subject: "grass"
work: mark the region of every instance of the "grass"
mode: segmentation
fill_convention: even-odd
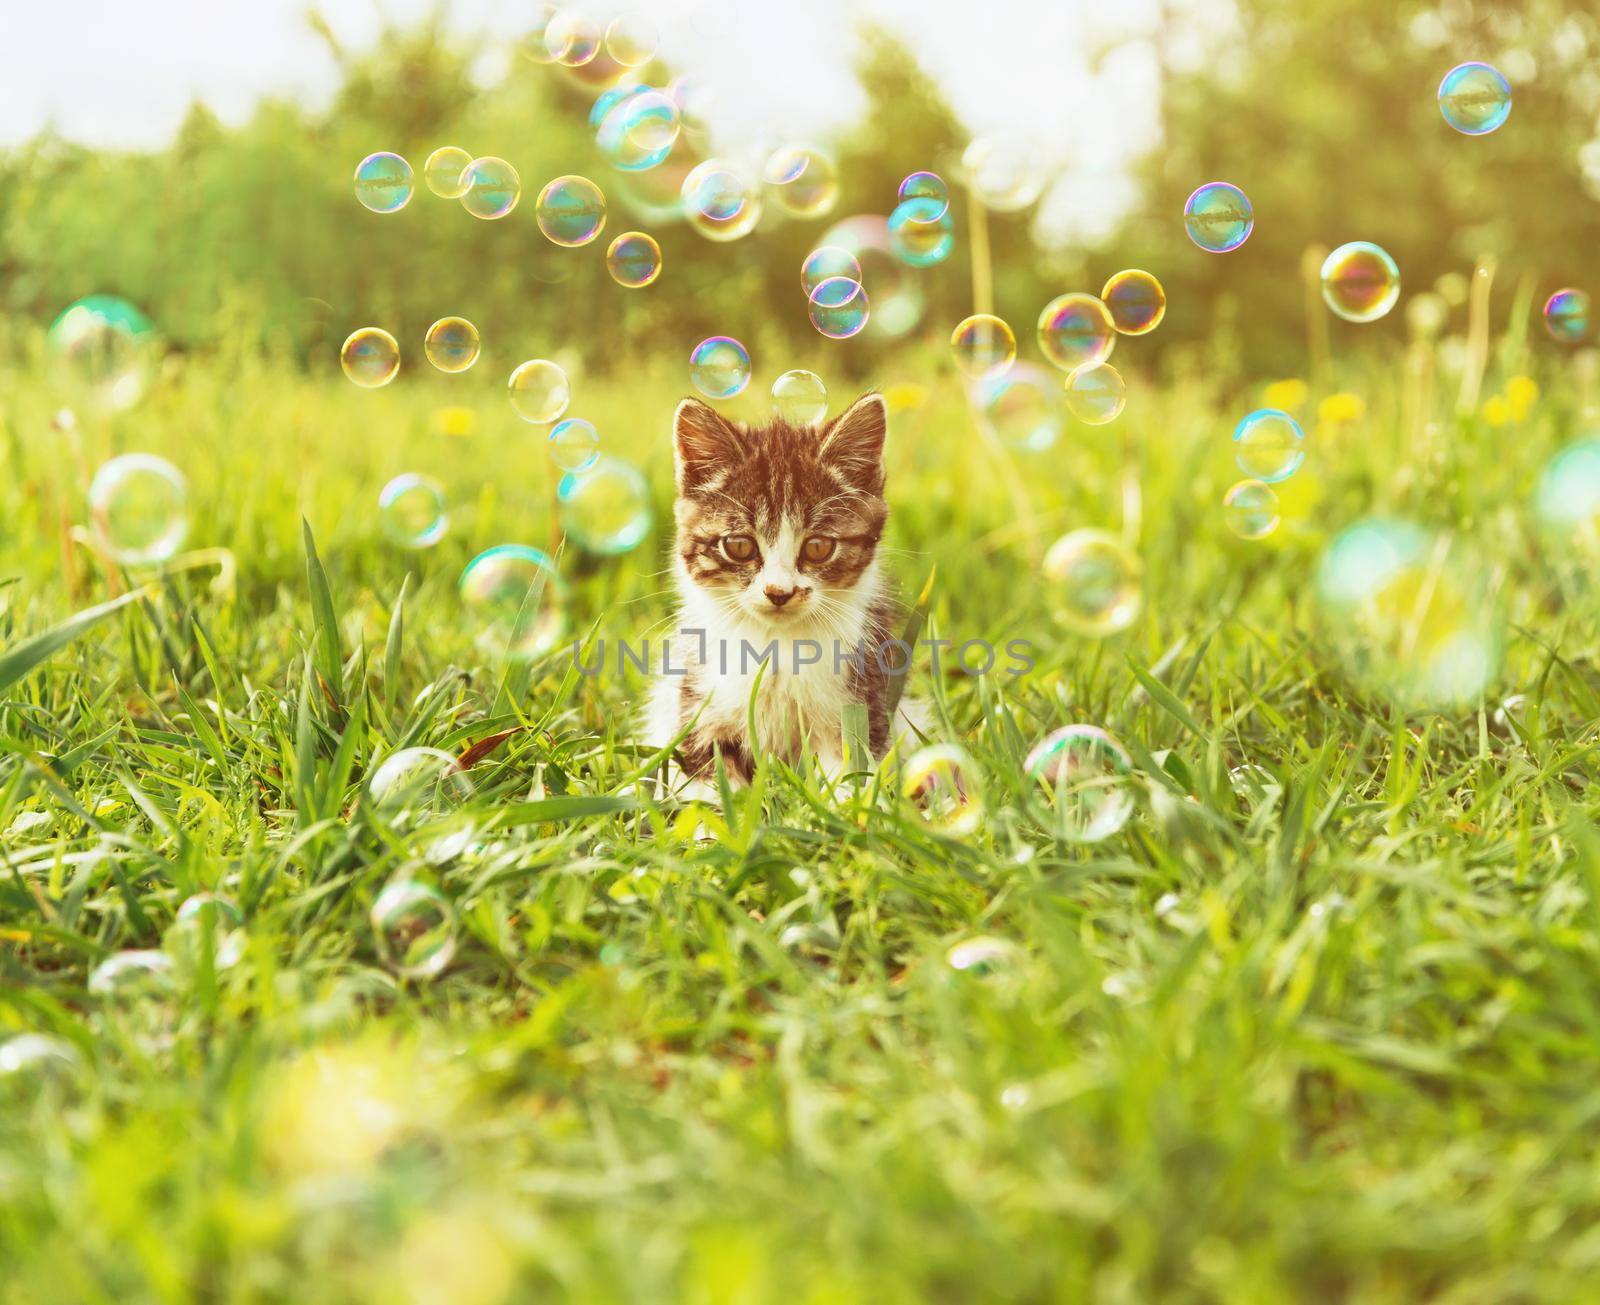
[[[505,668],[453,591],[464,560],[502,540],[552,543],[551,478],[538,431],[516,423],[496,389],[506,356],[453,384],[413,377],[374,394],[247,354],[173,361],[142,406],[65,435],[49,425],[59,399],[23,348],[0,385],[0,630],[7,649],[129,586],[70,539],[88,470],[109,451],[140,447],[174,457],[193,484],[192,546],[231,553],[170,575],[0,694],[0,1033],[48,1032],[77,1048],[78,1070],[0,1075],[0,1296],[7,1300],[1162,1301],[1509,1301],[1583,1298],[1600,1266],[1600,1101],[1592,1085],[1600,962],[1594,597],[1533,529],[1529,487],[1593,405],[1582,371],[1502,350],[1487,387],[1528,368],[1545,393],[1509,427],[1455,415],[1448,349],[1419,421],[1399,357],[1349,358],[1305,407],[1336,386],[1363,397],[1365,413],[1317,430],[1276,536],[1251,546],[1225,533],[1216,506],[1233,478],[1227,432],[1257,394],[1191,358],[1142,377],[1130,343],[1128,415],[1008,465],[976,435],[942,357],[910,352],[873,380],[904,383],[891,424],[892,565],[909,593],[938,565],[929,630],[943,637],[1032,640],[1038,665],[1027,677],[915,676],[911,691],[937,699],[983,775],[987,819],[970,838],[945,839],[872,775],[833,795],[813,776],[772,765],[722,813],[656,805],[638,790],[637,676],[578,681],[553,657],[499,702]],[[1352,681],[1307,598],[1317,555],[1332,530],[1369,511],[1446,526],[1479,555],[1505,610],[1506,665],[1485,702],[1442,713],[1409,711]],[[1056,841],[1020,805],[1019,756],[1051,727],[1101,723],[1135,754],[1139,811],[1121,834],[1089,847]],[[1098,643],[1068,634],[1036,562],[1062,530],[1092,523],[1135,535],[1146,569],[1146,612],[1129,633]],[[469,853],[426,865],[439,828],[395,827],[362,795],[365,776],[403,742],[461,752],[504,733],[470,768]],[[683,377],[644,367],[578,379],[575,409],[652,476],[659,522],[669,518],[668,418]],[[379,962],[368,911],[385,883],[410,870],[432,880],[460,914],[456,960],[434,981],[399,980]],[[573,629],[636,637],[667,613],[661,533],[616,562],[564,554]],[[449,537],[424,555],[385,544],[372,510],[378,486],[401,469],[440,475],[458,507]],[[124,948],[166,948],[177,962],[171,996],[119,1001],[86,989],[99,961]],[[175,922],[181,902],[212,889],[242,907],[239,940]],[[948,948],[973,936],[1009,944],[981,974],[947,965]],[[1236,794],[1228,772],[1248,763],[1271,773],[1265,797]],[[470,412],[471,435],[439,434],[445,406]],[[758,390],[780,371],[756,350]]]

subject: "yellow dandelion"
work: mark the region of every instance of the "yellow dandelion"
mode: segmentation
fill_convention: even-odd
[[[1289,378],[1272,382],[1266,385],[1262,392],[1262,401],[1264,406],[1278,409],[1292,413],[1304,405],[1308,397],[1308,387],[1303,380],[1296,378]]]
[[[1482,409],[1482,415],[1485,421],[1489,426],[1497,428],[1505,425],[1511,418],[1510,406],[1504,397],[1496,394],[1484,402]]]
[[[891,414],[915,410],[923,405],[927,397],[926,387],[915,383],[903,382],[887,386],[883,392],[884,399]]]
[[[1364,399],[1355,393],[1339,392],[1326,397],[1318,404],[1318,416],[1321,423],[1333,426],[1357,421],[1365,415],[1365,406]]]
[[[1526,418],[1539,396],[1539,387],[1536,381],[1526,375],[1518,375],[1510,378],[1507,383],[1505,397],[1514,419],[1519,422]]]
[[[438,409],[434,414],[436,427],[440,433],[451,436],[469,437],[475,433],[477,422],[476,414],[473,409],[459,406],[450,406]]]

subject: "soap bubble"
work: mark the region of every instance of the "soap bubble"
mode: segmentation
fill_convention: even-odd
[[[341,348],[341,366],[346,376],[354,383],[363,388],[379,388],[391,382],[400,370],[400,351],[397,341],[389,332],[377,327],[362,327],[351,333]]]
[[[1545,328],[1551,338],[1563,343],[1571,344],[1580,343],[1587,333],[1590,319],[1590,300],[1588,295],[1580,290],[1568,288],[1556,291],[1547,300],[1542,311]]]
[[[714,158],[704,161],[691,170],[682,183],[681,193],[684,215],[691,226],[702,235],[717,241],[730,241],[748,234],[755,226],[761,214],[761,197],[758,185],[741,167],[727,160]]]
[[[1018,362],[1005,371],[981,380],[977,388],[977,404],[980,417],[991,434],[1009,447],[1030,452],[1039,452],[1052,447],[1061,435],[1065,418],[1064,389],[1054,376],[1033,364]]]
[[[1151,273],[1138,269],[1129,269],[1114,274],[1105,284],[1101,296],[1119,333],[1132,336],[1143,335],[1155,329],[1163,319],[1166,309],[1166,297],[1160,281]]]
[[[473,159],[465,150],[452,146],[445,146],[433,151],[426,160],[424,167],[424,177],[429,190],[439,198],[458,199],[465,193],[467,183],[463,175]]]
[[[1422,704],[1453,705],[1474,702],[1489,685],[1498,667],[1500,644],[1484,574],[1458,555],[1449,538],[1404,521],[1376,518],[1355,523],[1336,536],[1323,553],[1316,575],[1316,590],[1329,641],[1359,680],[1403,700]]]
[[[750,378],[750,358],[745,348],[738,340],[725,336],[713,336],[700,341],[690,353],[690,379],[696,389],[709,399],[722,400],[734,397],[744,390]]]
[[[1239,248],[1249,236],[1253,228],[1253,209],[1244,192],[1232,184],[1220,181],[1207,183],[1197,188],[1188,198],[1184,212],[1186,230],[1194,243],[1204,250],[1215,253],[1228,252]]]
[[[354,176],[355,193],[362,205],[375,213],[390,214],[404,208],[412,197],[414,185],[412,168],[405,158],[390,152],[377,152],[367,156],[357,166]]]
[[[1446,122],[1457,131],[1469,135],[1484,135],[1497,130],[1507,119],[1511,110],[1512,94],[1509,82],[1498,70],[1486,63],[1468,62],[1452,68],[1442,80],[1437,94],[1440,110]]]
[[[1279,501],[1277,495],[1270,486],[1258,480],[1248,479],[1237,482],[1227,492],[1223,501],[1225,523],[1236,535],[1249,540],[1261,539],[1272,533],[1279,523]]]
[[[231,899],[222,894],[203,892],[189,896],[179,907],[172,927],[168,932],[164,945],[192,970],[199,962],[207,932],[211,937],[212,963],[217,971],[232,968],[243,956],[247,940],[241,926],[244,921],[242,910]]]
[[[836,166],[828,154],[815,146],[803,144],[792,144],[780,147],[769,155],[764,168],[764,177],[778,206],[792,216],[804,218],[820,216],[832,210],[838,195],[838,178]]]
[[[1042,169],[1028,146],[1016,138],[979,137],[972,141],[963,154],[962,165],[970,189],[988,209],[998,212],[1013,212],[1026,207],[1037,199],[1043,187]]]
[[[85,1069],[82,1056],[71,1043],[54,1035],[35,1033],[22,1033],[0,1042],[0,1083],[19,1080],[68,1086],[80,1079]]]
[[[408,836],[444,823],[450,826],[447,832],[431,834],[422,850],[427,860],[439,864],[460,856],[472,840],[473,830],[460,822],[459,815],[473,795],[473,784],[450,753],[431,747],[409,747],[392,752],[373,772],[368,782],[368,795],[386,824],[396,832]]]
[[[841,247],[825,245],[813,250],[803,262],[801,272],[801,284],[808,298],[818,285],[827,280],[840,277],[859,282],[862,278],[861,265],[853,253]]]
[[[552,460],[564,472],[584,471],[593,466],[599,455],[600,442],[598,432],[593,423],[581,418],[567,418],[557,423],[551,430],[548,440]]]
[[[547,39],[549,24],[561,10],[558,6],[551,4],[539,5],[539,15],[537,19],[517,42],[517,48],[520,54],[531,63],[542,65],[554,63],[555,59],[550,51]]]
[[[165,459],[145,453],[130,453],[111,459],[98,468],[87,493],[90,516],[96,538],[110,557],[125,565],[143,565],[167,561],[176,553],[186,538],[189,524],[186,481],[178,469]]]
[[[936,200],[928,198],[913,198],[900,203],[889,217],[887,225],[891,250],[907,266],[922,268],[936,265],[946,259],[954,247],[953,225],[946,203],[942,208]]]
[[[653,519],[647,480],[634,466],[615,457],[601,456],[590,469],[565,475],[558,486],[558,516],[565,534],[586,551],[603,556],[619,555],[632,550],[647,536]]]
[[[1086,363],[1071,372],[1065,384],[1066,406],[1074,417],[1088,425],[1100,425],[1108,423],[1120,415],[1125,407],[1126,387],[1120,372],[1109,363]]]
[[[1090,725],[1071,725],[1053,731],[1033,748],[1025,760],[1028,810],[1048,832],[1066,841],[1086,843],[1099,842],[1123,829],[1134,810],[1134,794],[1131,759],[1123,747],[1104,730]]]
[[[1576,547],[1585,560],[1591,562],[1600,555],[1600,439],[1590,438],[1568,445],[1548,463],[1536,486],[1533,499],[1535,519],[1539,525],[1561,548]]]
[[[1269,483],[1277,483],[1287,479],[1300,467],[1304,459],[1305,436],[1300,426],[1289,414],[1277,409],[1266,408],[1251,412],[1238,423],[1233,436],[1236,464],[1247,477]]]
[[[170,996],[174,989],[174,966],[171,958],[162,951],[131,949],[117,952],[104,960],[90,974],[87,985],[89,994],[110,1003],[127,1008]]]
[[[615,102],[605,109],[597,133],[597,144],[611,165],[626,172],[646,171],[658,166],[669,156],[680,132],[680,113],[676,102],[664,93],[647,87],[637,87],[623,92],[606,92],[617,97]],[[596,107],[606,104],[603,95]]]
[[[1267,803],[1276,801],[1282,792],[1282,785],[1272,773],[1262,766],[1251,763],[1245,763],[1232,768],[1229,773],[1230,788],[1252,812]]]
[[[370,916],[377,952],[383,963],[402,977],[424,979],[436,978],[450,963],[456,951],[456,912],[448,900],[435,890],[415,880],[403,879],[389,884],[373,902]]]
[[[614,281],[625,288],[643,288],[652,284],[658,277],[662,269],[662,257],[659,245],[649,234],[630,230],[617,236],[608,247],[606,258],[607,268]]]
[[[1322,295],[1327,306],[1338,316],[1349,321],[1363,323],[1374,321],[1386,315],[1398,300],[1400,289],[1399,269],[1390,255],[1380,247],[1369,242],[1358,241],[1342,245],[1329,254],[1321,268]]]
[[[1015,944],[1000,938],[981,936],[962,940],[952,945],[946,953],[946,963],[955,973],[989,979],[1012,977],[1021,969],[1025,959],[1024,953]]]
[[[464,604],[483,624],[483,642],[495,646],[508,643],[507,653],[514,658],[532,657],[548,651],[560,640],[567,627],[565,587],[549,556],[538,548],[519,544],[501,544],[478,554],[464,569],[457,586]],[[525,599],[530,605],[523,611]]]
[[[568,67],[579,68],[592,62],[600,52],[603,39],[602,31],[591,17],[579,7],[562,8],[548,20],[545,30],[545,44],[550,58]]]
[[[939,832],[951,835],[965,835],[975,832],[983,822],[984,802],[978,768],[966,751],[955,744],[934,744],[919,749],[907,761],[902,777],[902,794],[917,805],[928,824]]]
[[[871,288],[871,312],[866,331],[871,337],[887,340],[900,339],[916,327],[922,315],[924,300],[920,277],[915,276],[892,252],[886,219],[876,215],[858,215],[841,221],[823,234],[819,245],[842,248],[857,261],[861,275],[848,278]]]
[[[906,176],[901,182],[897,192],[897,200],[902,203],[911,200],[926,200],[937,206],[937,211],[922,220],[932,220],[943,216],[949,206],[949,190],[944,180],[936,174],[928,171],[916,171]]]
[[[446,317],[435,322],[429,327],[424,340],[424,352],[429,362],[438,370],[448,373],[459,373],[470,369],[477,360],[480,352],[480,338],[476,327],[464,318]]]
[[[963,320],[952,333],[950,344],[958,366],[966,376],[980,380],[1003,375],[1013,364],[1016,354],[1016,342],[1011,327],[1002,319],[990,314],[976,314]]]
[[[783,419],[798,425],[814,425],[826,416],[828,399],[826,388],[820,377],[807,370],[797,369],[784,372],[772,383],[771,394],[775,409]]]
[[[525,361],[512,372],[508,386],[508,395],[511,406],[521,419],[531,424],[548,424],[557,420],[565,413],[570,401],[570,386],[565,372],[555,362],[540,359]]]
[[[1090,363],[1104,362],[1112,353],[1116,340],[1116,333],[1112,317],[1105,304],[1095,296],[1084,293],[1068,293],[1053,299],[1041,312],[1037,325],[1038,343],[1046,358],[1057,367],[1069,372]]]
[[[649,63],[656,53],[659,42],[658,32],[649,19],[637,13],[620,15],[611,22],[605,32],[605,49],[615,62],[625,68],[637,68]]]
[[[150,321],[133,305],[112,295],[92,295],[73,302],[55,319],[47,334],[48,347],[64,386],[91,406],[111,411],[124,411],[138,402],[148,387],[155,355],[155,335]]]
[[[495,220],[505,217],[516,207],[521,195],[520,177],[513,165],[500,157],[486,156],[472,160],[462,172],[460,202],[471,215],[484,220]]]
[[[822,282],[811,292],[808,302],[808,310],[811,322],[822,335],[833,339],[851,338],[865,328],[870,312],[868,297],[863,285],[844,277],[835,277]]]
[[[409,549],[424,549],[437,544],[444,536],[448,526],[447,503],[444,489],[435,479],[419,473],[405,473],[391,479],[383,488],[379,497],[379,517],[384,533],[396,544]]]
[[[1048,550],[1043,563],[1043,575],[1054,584],[1064,622],[1075,632],[1086,637],[1102,637],[1127,629],[1137,617],[1142,607],[1142,565],[1138,557],[1115,536],[1101,529],[1083,528],[1062,536]]]
[[[536,218],[540,229],[549,240],[562,247],[579,247],[595,239],[604,227],[606,215],[606,201],[601,191],[592,181],[580,176],[569,175],[555,178],[542,189],[536,202]]]

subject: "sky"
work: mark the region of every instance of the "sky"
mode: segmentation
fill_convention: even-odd
[[[859,18],[877,20],[905,37],[973,131],[1005,134],[1031,147],[1049,169],[1066,173],[1041,203],[1041,226],[1092,236],[1111,225],[1132,194],[1125,167],[1155,142],[1158,75],[1153,50],[1143,39],[1154,29],[1159,0],[766,0],[595,0],[582,6],[602,23],[624,11],[648,16],[659,31],[663,56],[714,89],[710,125],[720,148],[735,152],[780,138],[821,138],[859,115],[863,99],[852,75],[853,31]],[[29,138],[47,126],[86,144],[155,148],[168,140],[193,101],[200,98],[226,121],[240,122],[263,94],[287,94],[314,105],[330,98],[338,70],[305,19],[308,0],[0,0],[0,47],[8,50],[6,85],[0,89],[0,148]],[[369,43],[386,16],[401,21],[429,13],[436,0],[323,0],[319,7],[343,44]],[[450,0],[451,23],[463,31],[502,36],[490,48],[505,51],[541,6],[532,0]]]

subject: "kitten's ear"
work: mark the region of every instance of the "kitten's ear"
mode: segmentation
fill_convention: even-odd
[[[821,458],[841,475],[850,486],[867,493],[881,493],[884,482],[883,452],[887,429],[887,407],[881,394],[868,393],[857,400],[827,428],[821,443]]]
[[[674,430],[676,481],[680,492],[691,490],[704,483],[733,458],[737,450],[738,433],[733,426],[707,405],[693,398],[685,398],[679,404],[674,415]]]

